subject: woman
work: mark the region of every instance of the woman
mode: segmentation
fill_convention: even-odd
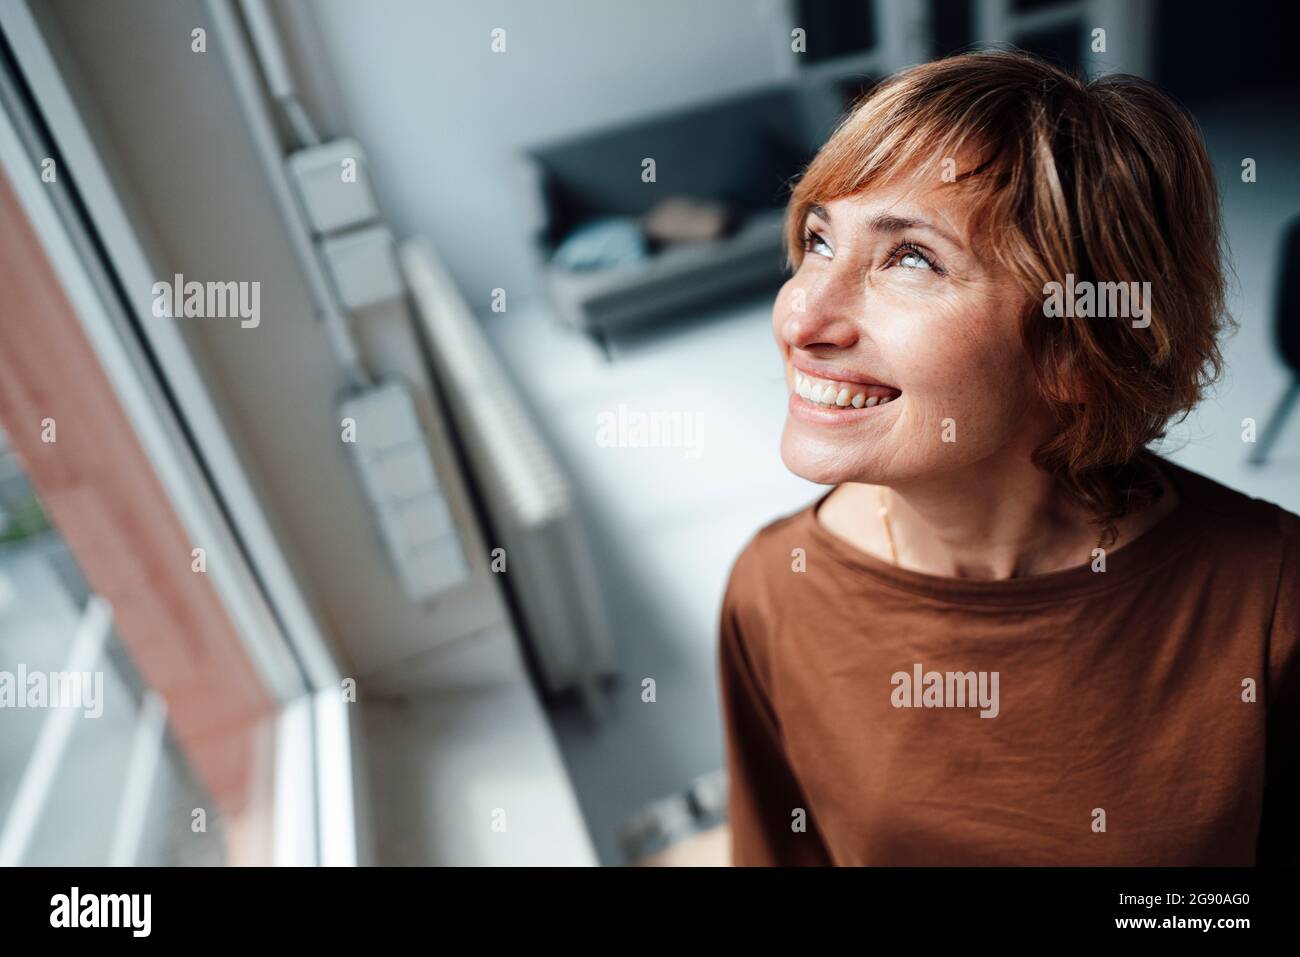
[[[760,530],[736,561],[724,601],[719,650],[735,864],[1032,864],[1200,865],[1296,859],[1297,753],[1300,742],[1300,517],[1165,462],[1144,448],[1195,404],[1219,370],[1224,291],[1215,175],[1194,124],[1165,96],[1138,78],[1110,76],[1085,84],[1027,55],[979,52],[921,66],[894,77],[857,105],[806,170],[788,203],[787,235],[793,272],[772,313],[790,395],[781,453],[792,472],[833,488],[806,509]]]

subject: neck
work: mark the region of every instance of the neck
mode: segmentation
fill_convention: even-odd
[[[942,476],[898,483],[886,490],[887,520],[892,530],[901,566],[930,574],[951,577],[999,579],[1046,573],[1087,563],[1097,542],[1098,530],[1085,513],[1062,499],[1053,480],[1024,457],[1011,461],[983,462]]]

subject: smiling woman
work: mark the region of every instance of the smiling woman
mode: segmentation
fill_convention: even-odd
[[[776,304],[777,336],[811,361],[851,331],[825,309],[803,309],[811,298],[825,306],[870,309],[872,335],[864,357],[884,373],[895,362],[901,372],[944,371],[943,388],[918,389],[898,408],[894,438],[962,431],[962,441],[913,443],[907,453],[890,442],[870,450],[897,468],[929,471],[941,455],[946,466],[979,461],[1013,429],[1065,496],[1114,538],[1118,519],[1158,500],[1164,485],[1133,453],[1161,435],[1170,419],[1189,411],[1221,366],[1217,340],[1223,324],[1223,281],[1218,259],[1218,200],[1210,164],[1193,124],[1165,96],[1134,77],[1106,77],[1087,86],[1022,54],[973,54],[918,68],[887,82],[848,116],[797,185],[787,210],[787,242],[794,275]],[[1047,288],[1077,278],[1082,282],[1157,284],[1155,328],[1072,321],[1046,322],[1043,306]],[[827,446],[796,432],[784,444],[788,464],[801,475],[819,471]],[[1026,411],[1031,421],[1002,419],[1004,406]],[[805,350],[798,340],[810,334],[827,340]]]
[[[792,274],[774,301],[773,322],[790,398],[780,454],[793,473],[833,488],[808,507],[759,531],[736,561],[724,601],[719,656],[726,728],[734,857],[738,864],[1240,864],[1300,857],[1300,840],[1280,809],[1295,801],[1300,727],[1300,518],[1171,464],[1146,449],[1197,403],[1222,366],[1217,341],[1225,325],[1217,185],[1197,129],[1174,102],[1138,78],[1111,76],[1084,83],[1028,55],[980,52],[912,68],[881,85],[848,115],[799,180],[787,207],[786,236]],[[920,674],[922,661],[939,673],[999,676],[1000,704],[982,715],[935,696],[905,708],[892,693],[892,676]],[[1143,319],[1044,309],[1046,294],[1062,284],[1143,284]]]

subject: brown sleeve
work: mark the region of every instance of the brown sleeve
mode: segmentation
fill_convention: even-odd
[[[741,633],[734,577],[723,603],[718,657],[728,778],[728,809],[734,866],[808,865],[823,866],[832,864],[807,802],[785,756],[777,721],[755,673]],[[807,831],[797,832],[792,829],[793,811],[799,807],[805,810]]]
[[[1285,543],[1272,626],[1269,637],[1269,668],[1265,696],[1267,711],[1265,788],[1262,819],[1257,851],[1258,864],[1300,865],[1300,519],[1288,512],[1281,515]]]

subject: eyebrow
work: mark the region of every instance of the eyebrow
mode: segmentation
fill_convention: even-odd
[[[896,233],[918,229],[931,231],[961,249],[962,245],[953,235],[929,222],[924,220],[887,214],[883,214],[868,220],[867,229],[874,232],[885,233]],[[832,221],[829,212],[822,204],[813,204],[808,209],[808,213],[815,214],[829,225]]]

